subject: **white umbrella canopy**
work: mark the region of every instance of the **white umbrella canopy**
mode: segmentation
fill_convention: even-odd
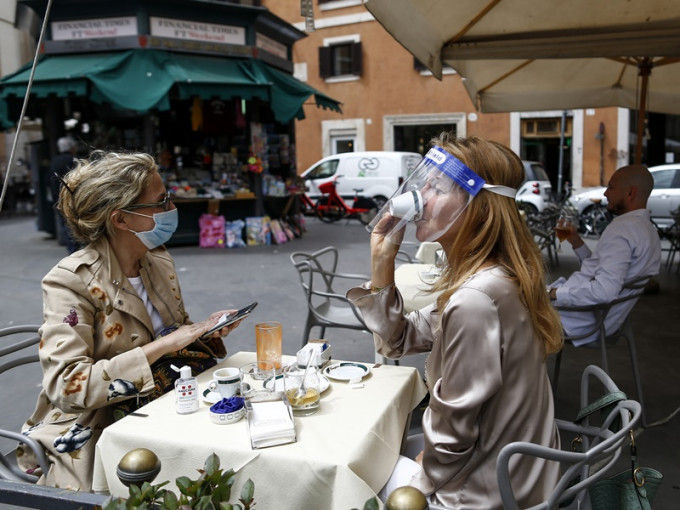
[[[441,78],[442,63],[450,64],[464,79],[464,85],[477,109],[484,112],[516,111],[617,106],[640,110],[641,119],[647,109],[658,112],[680,114],[680,88],[675,85],[680,77],[680,57],[680,0],[572,0],[565,2],[540,0],[367,0],[366,7],[392,36],[436,75]],[[641,153],[640,121],[636,161]]]
[[[553,59],[482,61],[463,60],[452,62],[452,66],[465,78],[464,85],[478,110],[485,112],[518,111],[619,106],[631,109],[639,109],[643,85],[640,75],[640,65],[644,65],[643,58],[591,58],[587,59]],[[652,64],[651,78],[648,82],[646,109],[657,112],[680,114],[680,89],[677,85],[680,78],[680,66],[674,64],[680,62],[680,58],[663,58],[649,59]]]

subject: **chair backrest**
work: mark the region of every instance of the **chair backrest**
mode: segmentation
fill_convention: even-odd
[[[602,341],[606,337],[605,322],[608,314],[612,307],[625,302],[638,299],[643,293],[646,285],[655,275],[643,275],[624,282],[622,290],[629,291],[624,295],[609,302],[599,304],[583,306],[556,306],[557,310],[567,311],[588,312],[592,312],[595,319],[593,326],[589,331],[580,335],[569,336],[567,340],[579,340],[589,337],[598,332]],[[622,323],[625,322],[626,317],[624,317]]]
[[[309,267],[317,270],[325,285],[325,291],[333,294],[333,282],[334,276],[337,270],[338,260],[338,250],[333,246],[328,246],[312,253],[302,252],[293,252],[290,256],[291,261],[297,269],[298,264],[305,262],[309,263]]]
[[[591,424],[591,416],[578,423],[556,420],[558,427],[561,431],[570,432],[581,438],[583,447],[581,452],[554,449],[525,442],[517,442],[506,445],[499,454],[497,464],[497,478],[503,506],[507,510],[519,510],[512,488],[509,474],[511,459],[514,455],[528,455],[561,463],[563,474],[547,500],[530,508],[533,510],[542,510],[555,509],[559,503],[571,500],[578,506],[587,496],[587,488],[597,481],[609,475],[614,465],[621,455],[630,431],[637,425],[641,417],[641,406],[637,401],[625,399],[616,403],[601,417],[598,424]],[[618,392],[618,387],[601,368],[591,365],[586,368],[581,378],[581,405],[583,409],[589,404],[590,378],[595,378],[603,385],[605,393]]]
[[[39,363],[37,344],[41,341],[38,334],[39,326],[31,325],[16,326],[0,329],[0,375],[11,370],[17,373],[17,379],[20,380],[19,375],[21,368],[33,363]],[[34,452],[45,474],[50,465],[40,444],[29,437],[15,431],[0,428],[0,437],[8,439],[15,443],[22,443]],[[34,482],[39,478],[21,471],[3,452],[0,456],[0,479]],[[13,450],[8,454],[13,456]],[[15,337],[14,341],[9,337]]]
[[[332,246],[328,246],[313,253],[299,252],[292,253],[290,258],[298,273],[302,287],[306,296],[310,315],[314,317],[314,322],[334,327],[346,327],[352,329],[368,330],[359,311],[345,296],[346,290],[350,287],[370,279],[367,275],[343,273],[337,272],[338,260],[338,249]],[[338,314],[339,307],[349,312]],[[338,281],[338,289],[333,287]]]

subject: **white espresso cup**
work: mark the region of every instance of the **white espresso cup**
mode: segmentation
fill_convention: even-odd
[[[412,190],[392,198],[389,203],[389,213],[394,217],[401,218],[407,221],[417,221],[422,217],[423,207],[423,203],[422,194],[417,190]]]
[[[229,398],[235,396],[239,386],[240,380],[240,373],[238,368],[226,367],[228,368],[221,368],[213,372],[213,379],[209,382],[208,387],[210,391],[219,393],[222,398]]]

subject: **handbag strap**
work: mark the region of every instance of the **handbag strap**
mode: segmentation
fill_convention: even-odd
[[[594,413],[628,398],[625,393],[621,391],[613,391],[601,397],[579,411],[575,421],[578,424],[586,418]]]
[[[631,473],[631,483],[633,484],[638,501],[642,510],[651,510],[651,506],[647,496],[647,491],[643,484],[645,484],[644,473],[636,467],[636,460],[637,450],[635,442],[634,431],[631,429],[629,433],[630,437]]]

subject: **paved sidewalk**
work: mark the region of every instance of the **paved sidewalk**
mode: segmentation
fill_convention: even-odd
[[[259,301],[257,309],[226,340],[228,351],[254,350],[254,322],[264,320],[280,320],[283,324],[285,354],[294,354],[301,344],[306,314],[306,304],[297,274],[288,258],[293,251],[313,251],[332,244],[340,249],[340,271],[369,274],[369,235],[357,221],[324,224],[310,218],[307,235],[283,245],[207,250],[192,246],[171,247],[170,251],[175,259],[186,305],[191,317],[199,321],[217,309],[239,308],[253,301]],[[638,348],[638,357],[650,423],[664,419],[680,406],[680,371],[676,369],[680,355],[680,336],[676,322],[680,314],[680,275],[664,269],[659,277],[660,293],[644,296],[636,305],[632,317]],[[33,217],[0,219],[0,327],[19,324],[40,323],[42,314],[41,278],[67,251],[42,232],[36,231]],[[655,508],[676,508],[680,489],[680,416],[674,416],[668,423],[647,429],[638,435],[638,456],[640,464],[657,468],[665,477]],[[569,348],[564,352],[557,403],[559,417],[572,420],[577,410],[579,374],[587,364],[599,362],[599,350]],[[39,368],[32,378],[24,381],[7,381],[0,378],[5,396],[10,398],[10,405],[0,413],[0,426],[18,428],[33,409],[36,395],[41,383]],[[334,358],[373,361],[375,353],[370,335],[348,330],[329,329],[326,336],[332,345]],[[636,395],[631,375],[627,347],[619,344],[610,354],[610,373],[619,386],[632,397]],[[551,268],[551,279],[570,274],[577,266],[577,261],[566,243],[558,266]],[[409,357],[401,363],[422,369],[425,355]],[[629,459],[621,459],[621,471],[628,467]],[[552,360],[547,365],[552,374]]]

